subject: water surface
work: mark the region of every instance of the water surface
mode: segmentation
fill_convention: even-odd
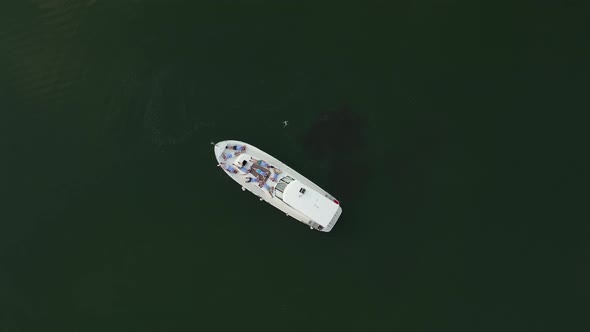
[[[575,318],[584,311],[569,296],[588,296],[587,229],[576,209],[583,201],[570,190],[585,174],[580,162],[585,122],[575,116],[587,108],[588,47],[582,43],[582,14],[589,7],[581,3],[480,4],[472,1],[426,1],[395,4],[295,1],[210,1],[192,2],[35,0],[0,5],[0,105],[2,120],[4,216],[0,224],[0,331],[171,331],[175,330],[364,331],[572,331],[581,327]],[[344,213],[330,234],[314,232],[246,193],[216,168],[210,142],[236,138],[263,148],[341,199]]]

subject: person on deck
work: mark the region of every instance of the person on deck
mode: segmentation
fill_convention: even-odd
[[[228,172],[236,174],[238,173],[238,171],[234,166],[225,164],[226,163],[221,163],[217,165],[217,166],[221,167]]]
[[[279,169],[274,167],[272,167],[272,170],[274,174],[270,179],[271,181],[276,182],[277,182],[278,178],[278,176],[283,172]]]
[[[270,175],[269,174],[268,172],[265,172],[257,168],[255,169],[254,169],[256,173],[260,175],[260,176],[264,178]]]
[[[226,149],[238,151],[245,151],[246,149],[246,145],[235,145],[231,146],[229,144],[226,148]]]
[[[269,186],[269,185],[264,182],[259,182],[259,187],[267,190],[271,197],[273,196],[274,187]]]
[[[243,160],[240,167],[238,164],[238,168],[241,172],[245,173],[244,175],[249,173],[249,168],[246,167],[247,161],[245,160]]]
[[[238,151],[238,152],[226,154],[225,151],[223,154],[222,152],[222,157],[224,160],[231,159],[231,158],[239,156],[242,153]]]
[[[274,187],[269,186],[269,185],[257,178],[253,177],[248,177],[245,182],[248,183],[252,183],[257,182],[259,187],[266,190],[270,195],[272,197],[273,197]]]
[[[255,182],[259,182],[259,179],[252,177],[248,177],[245,182],[248,183]]]
[[[274,168],[276,168],[275,167],[269,164],[263,160],[258,160],[252,157],[251,157],[250,161],[259,165],[263,167]]]

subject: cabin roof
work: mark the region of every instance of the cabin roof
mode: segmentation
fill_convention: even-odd
[[[297,180],[290,182],[285,189],[283,195],[283,201],[302,213],[308,217],[313,221],[319,224],[323,227],[327,226],[334,216],[340,205]]]

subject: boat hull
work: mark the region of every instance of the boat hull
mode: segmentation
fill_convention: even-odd
[[[295,209],[280,198],[266,190],[261,188],[256,182],[247,182],[248,177],[254,177],[249,173],[240,172],[234,174],[225,170],[222,170],[241,186],[244,191],[247,190],[259,197],[261,201],[265,201],[283,212],[287,215],[305,224],[314,229],[324,232],[330,232],[342,213],[342,209],[337,200],[331,195],[308,179],[274,157],[260,149],[247,143],[235,140],[225,140],[215,144],[214,149],[215,158],[219,164],[233,165],[241,159],[245,160],[251,157],[257,160],[263,160],[281,171],[279,180],[284,177],[291,177],[321,196],[324,201],[332,201],[337,205],[333,214],[330,209],[329,222],[316,220],[310,217],[311,213]],[[236,145],[240,146],[245,145],[246,149],[241,156],[231,156],[236,151],[226,148]],[[272,182],[269,180],[265,183],[272,184],[277,182]]]

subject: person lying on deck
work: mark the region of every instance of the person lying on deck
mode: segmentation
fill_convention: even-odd
[[[237,165],[239,170],[244,173],[245,173],[244,175],[249,173],[249,168],[246,167],[247,162],[245,159],[243,162],[242,160],[241,166],[239,165]]]
[[[278,176],[283,172],[279,169],[274,167],[270,167],[273,169],[274,174],[270,179],[271,181],[276,182],[277,182]]]
[[[265,177],[269,176],[269,173],[267,172],[265,172],[257,168],[253,170],[258,174],[263,177]]]
[[[229,144],[226,148],[226,149],[238,151],[245,151],[246,149],[246,145],[235,145],[231,146]]]
[[[238,152],[226,154],[225,151],[223,154],[222,152],[222,157],[224,160],[231,159],[231,158],[239,156],[242,153],[238,151]]]
[[[269,164],[263,160],[258,160],[252,157],[251,157],[250,161],[259,165],[263,167],[274,168],[276,168],[275,167]]]
[[[269,185],[264,182],[259,182],[259,187],[267,190],[271,197],[273,196],[274,187],[269,186]]]
[[[248,177],[245,182],[248,183],[253,183],[257,182],[259,187],[265,189],[271,196],[271,197],[273,196],[274,188],[275,187],[272,187],[267,184],[259,179],[254,177]]]
[[[221,167],[228,172],[236,174],[238,173],[238,171],[234,166],[225,164],[226,163],[221,163],[217,165],[217,166]]]
[[[252,177],[248,177],[245,182],[248,183],[255,182],[259,182],[259,179]]]

